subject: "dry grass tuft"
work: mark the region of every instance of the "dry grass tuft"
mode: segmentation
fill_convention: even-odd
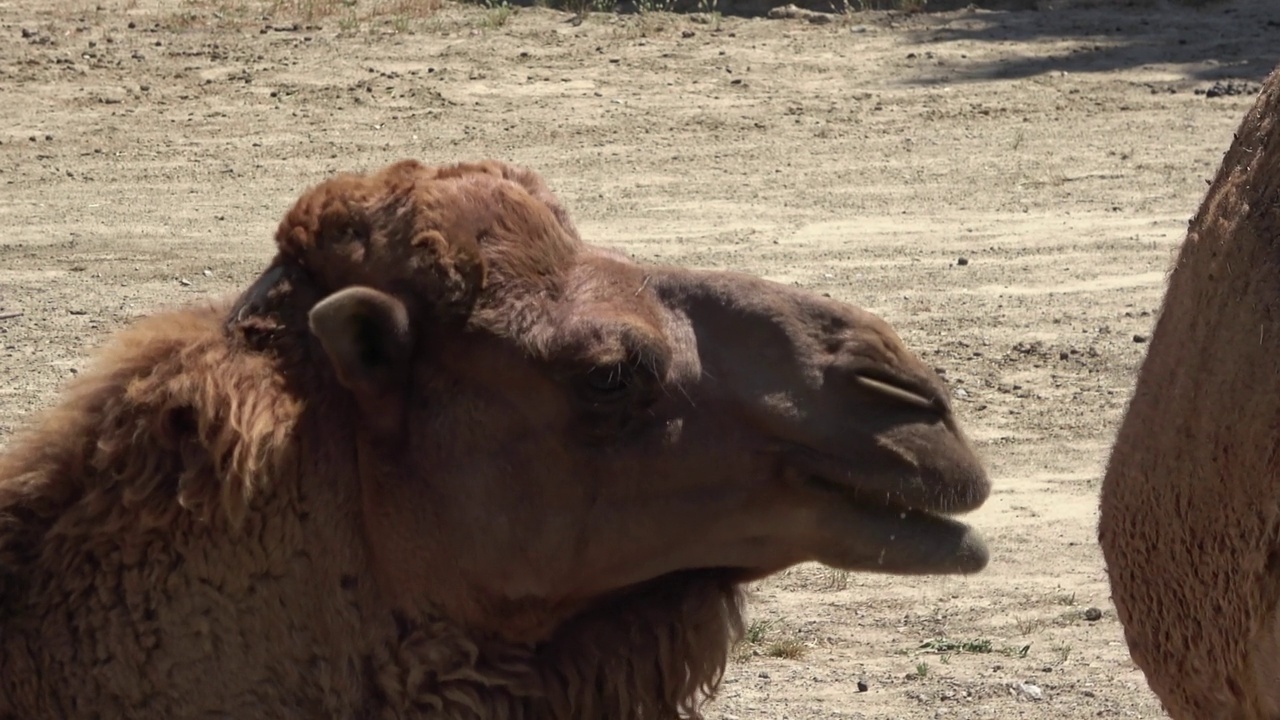
[[[792,638],[785,638],[774,642],[769,645],[764,654],[770,657],[786,659],[799,659],[805,654],[806,648],[799,640]]]

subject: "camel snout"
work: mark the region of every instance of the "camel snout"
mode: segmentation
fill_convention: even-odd
[[[904,348],[891,342],[897,338],[873,324],[888,351],[875,360],[866,347],[874,344],[861,337],[847,344],[824,369],[824,379],[816,405],[823,408],[809,423],[816,439],[812,448],[830,457],[831,467],[817,473],[860,493],[879,495],[896,505],[947,514],[967,512],[984,505],[992,487],[983,463],[961,429],[945,382]]]

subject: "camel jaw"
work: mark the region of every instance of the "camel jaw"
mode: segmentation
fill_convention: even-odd
[[[983,505],[990,490],[984,473],[963,477],[959,483],[936,488],[923,477],[907,472],[886,483],[889,475],[870,482],[858,482],[845,461],[807,451],[794,455],[789,474],[803,492],[813,497],[812,525],[804,531],[812,545],[809,549],[817,561],[839,569],[900,574],[972,574],[984,570],[989,561],[989,549],[978,531],[951,516]]]

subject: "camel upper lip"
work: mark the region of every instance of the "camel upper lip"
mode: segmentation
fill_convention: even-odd
[[[795,477],[814,487],[837,494],[858,505],[942,516],[956,515],[975,509],[984,503],[989,492],[985,477],[976,468],[971,477],[947,483],[938,482],[932,473],[904,461],[893,467],[878,467],[869,471],[868,467],[888,464],[882,461],[878,463],[857,462],[798,446],[788,454],[788,464]]]
[[[820,475],[805,475],[805,481],[808,485],[826,493],[835,495],[870,511],[888,514],[900,514],[904,520],[909,515],[931,517],[946,517],[952,514],[947,511],[905,503],[891,494],[885,493],[860,492],[857,488],[829,480]]]

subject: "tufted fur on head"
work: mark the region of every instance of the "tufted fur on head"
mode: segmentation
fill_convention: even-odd
[[[437,186],[422,183],[425,168],[413,161],[404,161],[370,175],[343,174],[327,180],[303,195],[282,221],[276,235],[280,262],[297,264],[323,291],[332,292],[351,285],[363,285],[406,294],[443,314],[464,312],[484,285],[485,267],[479,252],[480,217],[462,211],[450,218],[424,210],[450,206],[439,202],[424,202],[420,195],[437,191]]]
[[[325,295],[352,285],[364,285],[413,300],[415,306],[435,316],[466,317],[492,277],[499,285],[524,284],[549,290],[581,242],[567,213],[538,176],[529,170],[491,161],[430,168],[414,160],[404,160],[371,174],[343,173],[327,179],[304,194],[282,220],[275,236],[279,252],[275,263],[294,265],[303,270]],[[541,237],[512,237],[532,231]],[[494,177],[509,181],[494,184]],[[487,257],[480,256],[483,243]]]

